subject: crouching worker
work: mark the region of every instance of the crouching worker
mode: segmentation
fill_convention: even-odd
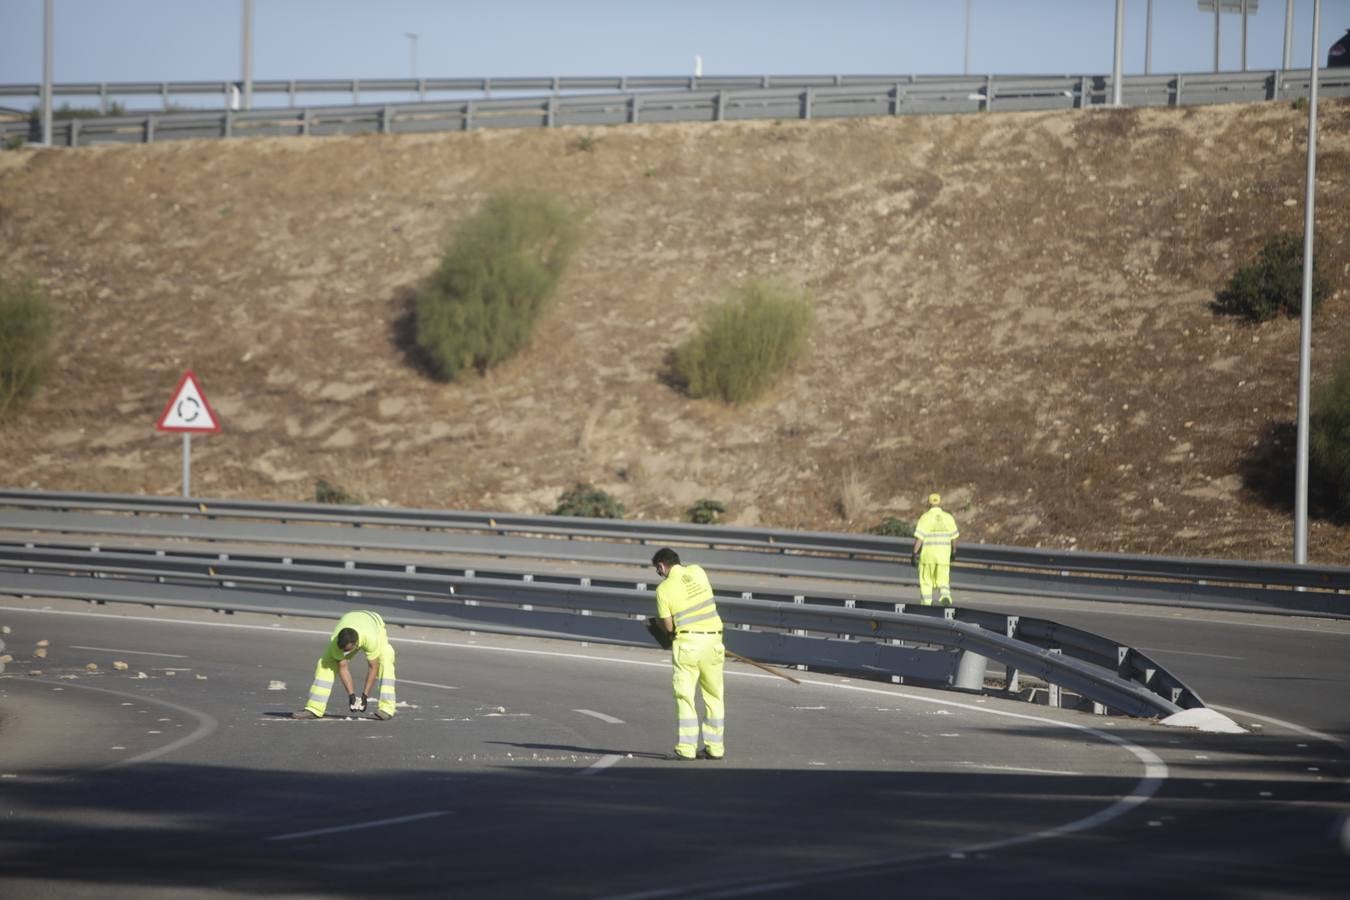
[[[396,706],[395,681],[395,651],[388,639],[385,624],[381,616],[372,611],[358,610],[343,615],[334,629],[328,648],[317,664],[305,709],[292,714],[295,719],[323,718],[336,675],[347,692],[349,711],[356,713],[366,712],[368,697],[378,678],[379,682],[378,708],[373,712],[376,718],[386,720],[394,717]],[[358,650],[365,652],[369,667],[361,694],[356,693],[348,661]]]

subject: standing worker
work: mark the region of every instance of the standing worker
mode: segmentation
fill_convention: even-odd
[[[673,687],[677,710],[677,739],[673,755],[676,760],[695,760],[700,732],[700,722],[695,701],[695,689],[701,686],[705,711],[702,726],[703,749],[697,753],[698,758],[720,760],[724,755],[724,668],[725,650],[722,639],[723,624],[717,611],[712,588],[704,570],[699,565],[682,565],[678,554],[672,549],[664,548],[653,554],[652,563],[663,580],[656,590],[658,623],[672,639]]]
[[[349,711],[366,712],[368,697],[378,677],[380,681],[378,705],[374,717],[386,721],[394,716],[396,708],[395,679],[395,651],[388,639],[385,624],[381,616],[373,611],[359,610],[346,613],[341,617],[333,631],[327,650],[317,663],[314,679],[305,709],[292,714],[295,719],[318,719],[323,718],[336,675],[348,693]],[[361,694],[356,694],[347,660],[359,650],[365,652],[369,667]]]
[[[959,533],[955,519],[940,507],[941,499],[939,493],[932,493],[927,497],[929,508],[919,519],[914,530],[915,543],[911,562],[919,569],[919,588],[922,605],[932,605],[934,585],[938,588],[940,605],[953,605],[950,584],[950,564],[956,554],[956,543]]]

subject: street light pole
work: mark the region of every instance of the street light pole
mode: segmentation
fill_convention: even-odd
[[[1115,21],[1114,55],[1112,79],[1112,106],[1117,107],[1122,106],[1123,90],[1122,82],[1123,78],[1124,18],[1124,0],[1116,0]]]
[[[405,32],[404,36],[410,40],[410,57],[411,77],[415,83],[418,77],[417,70],[417,54],[418,34]]]
[[[244,111],[251,110],[253,77],[253,0],[243,0],[241,45],[242,103]]]
[[[972,0],[966,0],[965,5],[965,28],[964,57],[963,74],[969,75],[970,67],[971,22],[971,4]]]
[[[1282,65],[1282,70],[1288,70],[1291,64],[1294,0],[1286,0],[1286,5],[1284,31],[1284,41]]]
[[[1298,396],[1294,563],[1307,564],[1307,515],[1309,416],[1313,257],[1314,245],[1314,210],[1316,159],[1319,37],[1320,25],[1320,0],[1314,0],[1310,73],[1305,201],[1305,222],[1300,343],[1299,385]]]
[[[42,134],[43,145],[51,146],[53,141],[52,130],[53,59],[53,10],[54,0],[44,0],[44,23],[43,78],[41,104]]]

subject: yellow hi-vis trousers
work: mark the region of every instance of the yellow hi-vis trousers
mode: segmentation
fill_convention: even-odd
[[[933,599],[933,588],[937,587],[939,595],[939,602],[943,605],[953,605],[950,584],[950,562],[925,561],[921,556],[919,566],[919,587],[921,600],[923,605],[932,605]]]
[[[724,754],[723,734],[724,730],[723,670],[725,651],[720,634],[676,634],[672,648],[673,666],[673,686],[677,709],[677,737],[675,753],[692,758],[696,752],[700,730],[700,722],[695,703],[696,688],[702,689],[705,712],[702,724],[702,736],[705,749],[710,756],[719,757]]]
[[[338,671],[339,663],[324,656],[318,662],[305,708],[318,717],[323,717]],[[378,685],[378,709],[392,717],[396,710],[396,690],[395,652],[392,644],[388,644],[380,656],[380,671]],[[365,682],[353,672],[353,685],[358,687]]]

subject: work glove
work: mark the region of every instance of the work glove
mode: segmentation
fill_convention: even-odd
[[[349,710],[352,712],[365,712],[365,700],[364,695],[358,700],[356,693],[349,693]]]
[[[950,550],[950,560],[955,561],[957,557],[957,549],[955,545],[953,545]]]
[[[917,552],[912,552],[909,561],[912,568],[917,568],[919,564],[919,556]]]
[[[671,649],[673,642],[672,636],[659,621],[654,617],[649,617],[646,621],[646,626],[649,633],[663,649]]]

